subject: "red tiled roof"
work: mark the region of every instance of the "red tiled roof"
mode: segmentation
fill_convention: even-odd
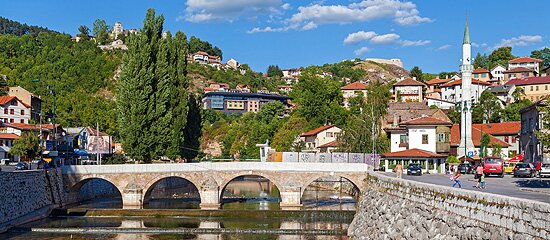
[[[201,51],[197,51],[199,52],[194,53],[194,55],[204,55],[209,56],[209,54],[205,52]]]
[[[11,133],[0,133],[0,139],[9,139],[13,140],[15,139],[19,139],[19,136],[15,134]]]
[[[520,78],[516,78],[508,81],[505,85],[513,85],[520,86],[524,85],[543,84],[550,84],[550,76],[547,76],[543,77],[536,77]]]
[[[519,67],[515,68],[504,71],[504,73],[511,73],[528,72],[534,72],[534,70],[529,68],[522,67]]]
[[[394,152],[390,152],[382,154],[384,158],[385,157],[411,157],[430,158],[434,158],[445,157],[445,155],[439,154],[424,150],[413,148],[414,149],[410,149]]]
[[[478,68],[476,69],[471,73],[488,73],[490,72],[486,69],[482,68]]]
[[[99,134],[98,135],[98,131],[94,128],[90,127],[87,127],[86,129],[89,134],[95,136],[100,135],[98,136],[109,136],[109,135],[100,131],[99,130]]]
[[[505,135],[517,135],[521,129],[521,126],[519,121],[514,121],[516,122],[503,122],[499,123],[479,124],[473,124],[473,127],[481,130],[492,135],[498,136]]]
[[[400,125],[445,125],[451,126],[452,124],[452,122],[446,121],[441,120],[436,118],[427,116],[422,116],[424,117],[420,117],[400,123]]]
[[[24,103],[19,99],[15,96],[0,96],[0,105],[4,105],[11,102],[11,101],[15,99],[20,103],[26,107],[29,108],[30,106]]]
[[[462,83],[462,79],[458,79],[460,80],[455,80],[447,83],[441,86],[442,87],[448,87],[457,85],[461,85]],[[491,85],[491,84],[484,81],[481,81],[476,79],[472,79],[472,84],[483,85]]]
[[[54,124],[34,124],[16,123],[5,123],[7,126],[23,130],[39,130],[40,128],[44,129],[53,130],[54,128]],[[60,126],[59,124],[55,124],[55,127],[59,127]]]
[[[521,57],[507,61],[510,63],[516,63],[533,62],[540,62],[538,63],[542,62],[542,60],[535,58],[533,58],[525,56],[526,57]]]
[[[338,147],[339,143],[338,140],[334,140],[334,141],[324,144],[318,147],[319,148],[337,147]]]
[[[454,124],[451,128],[451,146],[459,146],[460,144],[461,137],[460,126],[459,124]],[[481,145],[480,141],[482,136],[481,129],[476,127],[477,126],[472,126],[472,140],[475,147],[480,147]],[[496,138],[483,128],[483,133],[488,133],[490,137],[490,141],[489,146],[493,146],[492,145],[497,143],[504,147],[508,147],[511,145],[501,140]]]
[[[426,82],[427,85],[431,85],[440,84],[446,83],[452,80],[453,79],[442,79],[436,78]]]
[[[411,78],[407,78],[405,79],[400,81],[394,84],[394,86],[425,86],[425,84],[416,80],[415,80]]]
[[[317,128],[304,133],[299,136],[303,137],[312,136],[317,134],[323,131],[331,128],[336,126],[335,124],[332,124],[323,126]]]
[[[365,84],[358,81],[354,82],[345,86],[341,87],[341,90],[365,90],[367,88],[368,84]]]

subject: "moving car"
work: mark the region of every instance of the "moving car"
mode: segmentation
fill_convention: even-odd
[[[550,177],[550,163],[543,163],[541,166],[541,168],[539,172],[540,177]]]
[[[505,162],[504,165],[504,172],[507,174],[513,174],[513,171],[515,167],[516,163],[509,162]]]
[[[473,166],[469,163],[460,163],[458,167],[458,171],[462,174],[469,174],[473,173]]]
[[[20,162],[16,164],[15,169],[16,170],[29,170],[29,167],[27,163],[23,162]]]
[[[530,163],[519,163],[515,165],[514,172],[513,171],[514,177],[526,176],[524,177],[534,177],[536,174],[536,170],[534,166]]]
[[[422,169],[419,163],[412,163],[408,165],[407,171],[407,175],[417,175],[421,176],[422,174]]]
[[[483,159],[484,163],[484,172],[486,176],[493,175],[498,175],[499,177],[503,177],[504,175],[503,160],[499,157],[487,157]]]

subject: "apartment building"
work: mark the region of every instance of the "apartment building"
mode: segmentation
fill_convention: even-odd
[[[524,91],[525,95],[524,97],[532,101],[536,101],[541,99],[546,96],[550,95],[550,76],[543,77],[537,77],[519,78],[513,79],[507,82],[506,85],[513,85],[517,87],[521,87]]]

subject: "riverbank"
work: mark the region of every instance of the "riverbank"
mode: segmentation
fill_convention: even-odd
[[[468,190],[448,187],[389,177],[379,173],[371,172],[367,178],[362,193],[362,197],[358,211],[348,230],[348,235],[355,239],[464,239],[550,239],[550,204],[534,201]]]

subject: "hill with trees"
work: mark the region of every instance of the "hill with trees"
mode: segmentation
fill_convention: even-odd
[[[51,33],[59,33],[57,32],[43,27],[35,26],[30,26],[26,24],[23,24],[19,22],[11,20],[6,18],[0,17],[0,34],[9,34],[17,36],[21,36],[27,34],[28,34],[36,36],[40,33],[42,32]]]

